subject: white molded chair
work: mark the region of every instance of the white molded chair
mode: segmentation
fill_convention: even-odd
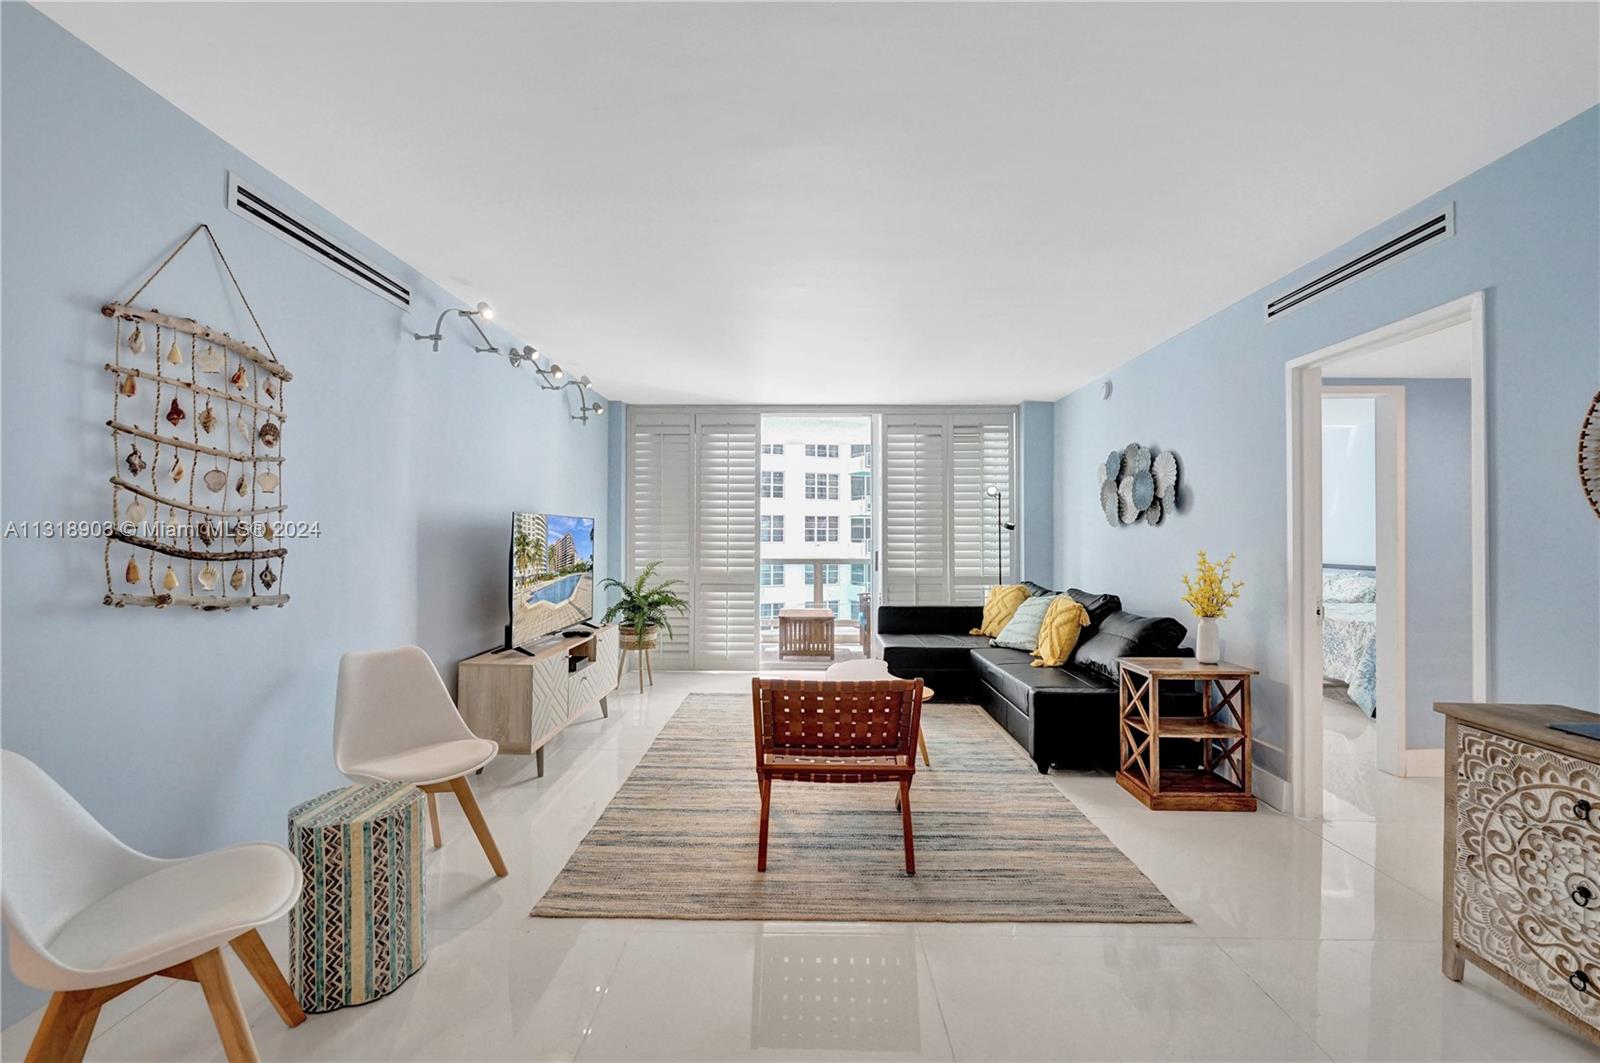
[[[230,944],[288,1026],[304,1022],[305,1014],[256,929],[287,913],[300,896],[303,875],[288,851],[270,843],[244,844],[183,859],[160,859],[135,851],[119,841],[38,766],[18,753],[0,751],[4,851],[0,866],[0,904],[10,935],[12,969],[23,983],[54,992],[27,1056],[28,1060],[81,1060],[103,1004],[154,975],[199,982],[229,1060],[257,1060],[255,1045],[220,949]]]
[[[341,659],[337,685],[334,742],[335,763],[341,772],[357,781],[395,781],[413,784],[426,793],[434,847],[442,845],[435,795],[449,791],[455,793],[497,876],[505,877],[508,871],[466,778],[498,755],[498,743],[475,736],[466,725],[431,660],[420,647],[408,646],[391,650],[347,653]]]

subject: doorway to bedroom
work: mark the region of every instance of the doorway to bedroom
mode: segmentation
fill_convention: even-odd
[[[1291,581],[1291,701],[1294,807],[1299,816],[1323,819],[1330,829],[1387,822],[1436,823],[1444,730],[1434,702],[1478,700],[1487,695],[1483,580],[1481,298],[1470,297],[1291,363]]]

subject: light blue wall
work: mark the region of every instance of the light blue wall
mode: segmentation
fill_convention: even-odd
[[[1323,561],[1330,564],[1374,566],[1376,562],[1375,467],[1375,401],[1369,396],[1325,396],[1322,401],[1323,413],[1322,467]]]
[[[1406,462],[1406,687],[1407,747],[1437,748],[1443,745],[1443,718],[1431,710],[1436,701],[1471,701],[1472,638],[1470,460],[1470,381],[1461,379],[1326,379],[1325,384],[1402,386],[1405,390]]]
[[[289,805],[339,783],[330,758],[336,661],[343,651],[419,641],[453,682],[453,662],[500,641],[510,513],[519,507],[608,515],[608,426],[571,422],[561,397],[540,392],[526,369],[519,380],[503,360],[472,354],[458,325],[438,355],[408,335],[429,330],[441,306],[462,304],[224,143],[25,4],[0,4],[3,41],[3,481],[0,504],[5,522],[109,518],[111,385],[101,366],[112,353],[112,325],[97,310],[108,299],[125,296],[197,221],[211,224],[293,380],[286,393],[284,496],[292,519],[319,522],[321,537],[292,541],[284,578],[293,601],[282,610],[221,614],[104,608],[101,540],[8,538],[3,544],[3,744],[38,761],[120,837],[156,855],[177,855],[248,839],[282,839]],[[390,264],[418,295],[407,315],[225,210],[225,174],[232,168],[333,235]],[[249,320],[222,298],[224,280],[204,247],[195,243],[141,300],[249,337]],[[9,979],[3,990],[7,1023],[43,999]]]
[[[1286,580],[1285,362],[1480,289],[1486,289],[1491,696],[1502,700],[1563,703],[1600,711],[1600,530],[1577,485],[1572,459],[1577,426],[1600,381],[1600,108],[1593,108],[1329,255],[1209,318],[1112,373],[1114,396],[1101,402],[1094,381],[1057,405],[1057,581],[1119,592],[1130,610],[1182,616],[1180,574],[1192,566],[1195,549],[1239,553],[1237,572],[1249,585],[1240,604],[1221,626],[1224,653],[1262,669],[1256,697],[1259,764],[1268,771],[1285,776]],[[1110,528],[1098,512],[1096,463],[1112,448],[1134,439],[1180,453],[1188,486],[1187,508],[1160,527]],[[1454,200],[1458,232],[1444,243],[1373,273],[1272,323],[1263,322],[1264,298],[1312,277],[1407,220]]]
[[[1021,500],[1017,511],[1020,568],[1018,576],[1055,589],[1055,523],[1054,502],[1055,462],[1054,458],[1055,406],[1051,402],[1027,401],[1019,405],[1019,477]]]

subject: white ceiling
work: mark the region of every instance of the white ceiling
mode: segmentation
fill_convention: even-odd
[[[1336,378],[1466,378],[1471,376],[1471,350],[1472,322],[1462,322],[1387,347],[1364,350],[1341,357],[1323,367],[1323,379]]]
[[[1593,4],[885,5],[823,4],[41,4],[54,19],[248,154],[466,300],[489,299],[514,332],[595,379],[609,397],[635,401],[950,402],[1057,398],[1580,112],[1600,100],[1600,8]]]

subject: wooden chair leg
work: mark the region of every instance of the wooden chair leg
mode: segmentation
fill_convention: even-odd
[[[426,795],[433,847],[437,849],[442,846],[442,837],[437,802],[437,795],[429,791]]]
[[[924,735],[919,727],[918,736],[918,746],[925,766],[931,766],[931,761]]]
[[[298,1026],[306,1020],[306,1014],[257,930],[253,929],[232,940],[230,944],[283,1021],[289,1027]]]
[[[55,1063],[60,1060],[75,1063],[83,1058],[101,1007],[95,1001],[95,990],[80,990],[53,993],[26,1055],[26,1063]]]
[[[762,778],[760,782],[761,811],[758,852],[758,873],[766,870],[769,831],[769,819],[771,788],[771,778]]]
[[[232,1063],[258,1063],[259,1057],[241,1004],[226,967],[226,963],[220,950],[215,949],[194,958],[192,962],[228,1060]]]
[[[507,877],[508,871],[465,775],[450,780],[449,784],[456,795],[496,875],[500,877]]]
[[[899,802],[903,825],[906,871],[908,875],[915,875],[915,862],[913,837],[912,816],[909,798],[910,784],[909,780],[902,780],[899,785]]]

